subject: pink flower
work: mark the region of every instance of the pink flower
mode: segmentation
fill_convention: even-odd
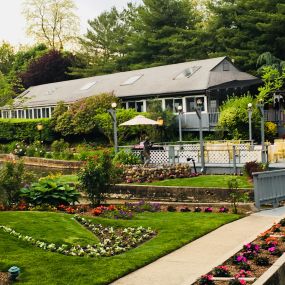
[[[273,246],[273,247],[268,248],[268,251],[271,253],[275,251],[276,249],[277,248]]]
[[[246,281],[242,279],[240,280],[239,280],[241,285],[246,285]]]

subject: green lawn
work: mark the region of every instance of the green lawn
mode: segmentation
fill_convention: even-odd
[[[251,182],[249,182],[247,177],[245,176],[220,175],[204,175],[202,176],[195,177],[189,178],[185,178],[171,179],[159,181],[155,181],[151,183],[142,183],[145,185],[169,186],[179,186],[200,187],[215,187],[228,188],[228,181],[233,178],[237,178],[239,183],[239,188],[252,188],[253,186]]]
[[[179,186],[200,187],[215,187],[228,188],[228,181],[233,178],[237,178],[239,182],[239,188],[253,188],[253,184],[249,181],[248,177],[244,176],[222,175],[204,175],[196,177],[188,178],[183,178],[171,179],[160,181],[155,181],[151,183],[141,183],[138,185],[146,185],[169,186]],[[64,183],[78,183],[78,179],[76,175],[63,175],[59,177],[58,176],[57,180]]]
[[[18,284],[43,285],[65,285],[108,284],[112,281],[168,253],[224,224],[239,219],[238,215],[229,214],[207,213],[174,213],[162,212],[158,213],[142,213],[132,220],[111,220],[99,218],[93,218],[94,222],[99,222],[105,225],[112,225],[117,227],[138,226],[150,227],[158,231],[158,236],[142,245],[123,254],[111,257],[94,258],[65,256],[57,253],[46,252],[1,231],[0,236],[0,271],[5,271],[11,266],[15,265],[21,267],[21,280]],[[85,244],[97,242],[97,238],[73,220],[71,215],[57,213],[35,212],[0,212],[0,224],[12,227],[17,231],[34,237],[43,240],[63,243],[67,242]]]

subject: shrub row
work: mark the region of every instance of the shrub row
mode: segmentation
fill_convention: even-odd
[[[23,119],[0,119],[0,141],[4,142],[15,141],[21,141],[23,140],[28,141],[43,140],[47,142],[53,141],[55,137],[55,134],[51,126],[50,119],[33,119],[29,120]],[[37,129],[37,126],[39,123],[43,125],[43,129],[40,133]]]

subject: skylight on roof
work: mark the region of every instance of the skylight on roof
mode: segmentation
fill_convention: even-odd
[[[177,79],[189,78],[190,77],[197,71],[202,67],[200,66],[192,66],[194,67],[189,67],[184,70],[179,74],[175,77],[175,81]]]
[[[142,74],[134,76],[133,76],[129,78],[124,82],[121,84],[122,86],[125,85],[131,85],[133,84],[142,77]]]
[[[80,90],[83,91],[87,90],[94,86],[96,83],[96,81],[92,81],[94,82],[90,82],[81,87]]]

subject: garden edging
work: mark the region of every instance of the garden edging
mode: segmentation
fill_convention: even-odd
[[[128,199],[132,198],[152,200],[156,200],[179,201],[196,203],[199,202],[209,203],[226,202],[231,202],[228,188],[211,188],[197,187],[175,186],[158,186],[146,185],[120,184],[116,184],[111,188],[109,193],[120,195],[129,195]],[[240,189],[240,191],[243,191],[249,194],[250,201],[253,201],[253,189]]]
[[[65,169],[80,169],[83,163],[82,161],[71,161],[61,160],[49,159],[37,157],[30,157],[24,156],[20,158],[18,156],[11,154],[0,154],[0,162],[19,161],[17,160],[21,159],[25,165],[54,168]]]
[[[276,285],[285,284],[285,255],[283,254],[265,273],[261,276],[260,276],[258,280],[253,283],[252,285]]]

